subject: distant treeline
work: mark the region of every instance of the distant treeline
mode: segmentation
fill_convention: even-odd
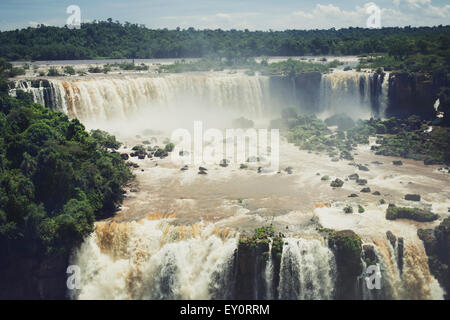
[[[215,56],[228,57],[321,55],[355,55],[373,53],[384,53],[393,56],[406,56],[419,53],[430,53],[436,50],[450,50],[450,26],[370,29],[356,28],[320,30],[288,30],[284,31],[212,30],[179,29],[173,30],[163,29],[153,30],[137,24],[115,22],[109,19],[104,21],[82,24],[81,28],[73,30],[66,27],[41,26],[19,30],[0,32],[0,56],[12,61],[17,60],[55,60],[111,58],[170,58]]]

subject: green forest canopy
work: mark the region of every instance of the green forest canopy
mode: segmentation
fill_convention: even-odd
[[[26,29],[0,32],[0,56],[10,60],[51,60],[113,58],[168,58],[218,56],[226,57],[233,56],[243,57],[258,56],[340,55],[354,55],[372,53],[387,53],[394,56],[406,56],[418,53],[432,52],[441,48],[450,49],[450,26],[424,27],[415,28],[411,27],[400,28],[396,27],[377,29],[354,28],[321,30],[250,31],[246,30],[197,30],[193,28],[172,30],[164,29],[153,30],[137,24],[113,22],[111,18],[107,20],[83,24],[79,30],[63,27],[39,26],[35,28],[30,27]]]
[[[93,230],[94,220],[111,216],[123,199],[124,192],[122,188],[132,177],[130,169],[115,150],[120,146],[116,139],[105,132],[96,130],[89,134],[77,119],[70,120],[62,113],[50,110],[33,102],[29,94],[19,91],[17,98],[11,97],[7,94],[6,77],[13,67],[0,58],[0,250],[3,259],[12,253],[50,255],[69,252],[83,240]]]

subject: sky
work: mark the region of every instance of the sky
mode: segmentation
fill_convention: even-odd
[[[366,27],[371,13],[367,13],[367,8],[376,5],[380,10],[380,22],[382,27],[399,26],[421,26],[446,25],[450,24],[450,0],[382,0],[368,1],[346,0],[339,1],[321,0],[316,1],[292,0],[133,0],[126,1],[107,0],[0,0],[0,30],[11,30],[29,27],[40,24],[61,26],[65,25],[70,15],[66,12],[69,5],[76,5],[80,8],[81,22],[110,19],[142,24],[150,28],[175,28],[218,29],[280,30],[291,29],[322,29],[351,27]]]

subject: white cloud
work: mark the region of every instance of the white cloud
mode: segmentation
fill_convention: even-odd
[[[220,19],[227,20],[225,21],[230,21],[232,20],[232,16],[229,14],[221,13],[217,13],[215,16]]]
[[[158,24],[170,27],[187,27],[192,26],[199,28],[245,29],[258,30],[311,29],[318,29],[354,27],[366,27],[366,22],[369,16],[366,10],[368,6],[377,4],[373,2],[368,2],[362,6],[356,6],[352,9],[345,10],[335,4],[318,4],[310,10],[294,10],[285,14],[265,12],[248,12],[230,13],[222,12],[214,14],[198,16],[188,16],[166,17],[156,19]],[[450,5],[434,6],[431,0],[393,0],[394,6],[387,8],[381,8],[381,23],[382,27],[401,26],[417,26],[447,24],[450,20]],[[167,25],[170,21],[171,25]]]
[[[412,9],[416,9],[426,5],[431,5],[431,0],[394,0],[394,4],[398,7],[405,5]]]

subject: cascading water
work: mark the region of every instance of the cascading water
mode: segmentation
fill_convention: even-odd
[[[361,289],[361,299],[368,300],[386,300],[399,299],[406,300],[443,299],[443,291],[435,278],[431,276],[428,267],[426,255],[421,244],[406,242],[404,247],[400,248],[398,241],[394,246],[388,240],[377,241],[377,244],[371,244],[374,248],[378,262],[377,262],[380,272],[380,288],[368,289],[364,278],[366,270],[368,266],[364,264],[364,270],[360,285]]]
[[[15,88],[10,92],[13,96],[18,88],[31,93],[35,101],[53,109],[57,109],[82,121],[96,121],[116,119],[126,119],[149,108],[159,108],[171,110],[175,112],[186,105],[200,105],[206,107],[206,110],[234,110],[258,117],[268,111],[268,77],[260,76],[246,76],[237,74],[229,75],[194,75],[169,75],[157,77],[121,77],[82,79],[73,80],[63,79],[47,80],[44,87],[42,82],[38,84],[27,81],[18,81]]]
[[[292,238],[286,238],[283,250],[280,271],[280,281],[278,290],[280,299],[299,300],[315,300],[332,299],[335,283],[335,278],[336,268],[334,255],[324,242],[320,240],[311,240]]]
[[[386,109],[387,111],[389,100],[388,102],[389,84],[389,73],[385,73],[383,76],[383,80],[381,86],[381,93],[379,97],[379,106],[380,104],[379,110],[380,108],[379,113],[380,117],[385,118],[386,118]]]
[[[355,118],[369,118],[372,114],[370,79],[371,75],[366,73],[350,72],[338,72],[334,73],[326,74],[322,76],[320,87],[320,109],[326,118],[334,114],[345,113]]]
[[[196,224],[189,226],[173,226],[162,220],[145,219],[138,222],[122,223],[112,223],[100,222],[96,224],[96,231],[89,237],[75,254],[72,263],[81,267],[81,290],[73,294],[72,298],[85,299],[222,299],[228,297],[223,284],[228,282],[228,273],[234,252],[237,247],[237,239],[236,234],[227,229],[222,229],[209,225]]]
[[[251,275],[238,273],[242,271],[237,253],[240,249],[238,233],[211,223],[198,223],[187,226],[171,225],[172,218],[154,214],[142,220],[130,222],[97,222],[95,231],[73,255],[71,263],[80,267],[81,288],[71,293],[71,298],[82,299],[233,299],[240,295],[236,281],[246,279]],[[317,236],[313,238],[293,237],[285,238],[279,266],[275,267],[270,254],[260,277],[266,292],[261,296],[266,299],[319,300],[336,298],[338,270],[335,257],[325,238]],[[355,298],[371,300],[378,299],[442,299],[443,292],[436,280],[430,275],[423,247],[419,244],[407,242],[393,246],[387,239],[376,239],[362,246],[372,246],[381,275],[380,288],[368,288],[366,282],[368,264],[361,260],[365,268],[356,283],[360,288]],[[260,286],[258,277],[248,283],[248,292],[256,292]],[[251,269],[260,257],[245,256],[245,264]]]
[[[262,117],[280,107],[272,98],[279,95],[276,87],[271,87],[270,76],[247,76],[243,74],[234,74],[212,73],[210,74],[180,74],[157,76],[119,76],[72,79],[67,78],[44,80],[20,80],[15,82],[15,87],[10,90],[10,95],[15,95],[17,90],[22,90],[32,94],[34,101],[63,112],[72,118],[76,117],[84,122],[92,122],[129,119],[146,111],[163,110],[176,113],[190,106],[203,107],[205,112],[212,111],[231,111],[254,118]],[[320,89],[316,91],[318,107],[302,106],[327,116],[339,113],[346,113],[356,118],[367,118],[375,114],[383,116],[387,107],[389,75],[385,73],[382,83],[372,83],[373,75],[359,72],[337,72],[323,75],[317,85]],[[297,100],[297,90],[299,96],[309,95],[306,88],[297,85],[292,81],[293,100]]]

